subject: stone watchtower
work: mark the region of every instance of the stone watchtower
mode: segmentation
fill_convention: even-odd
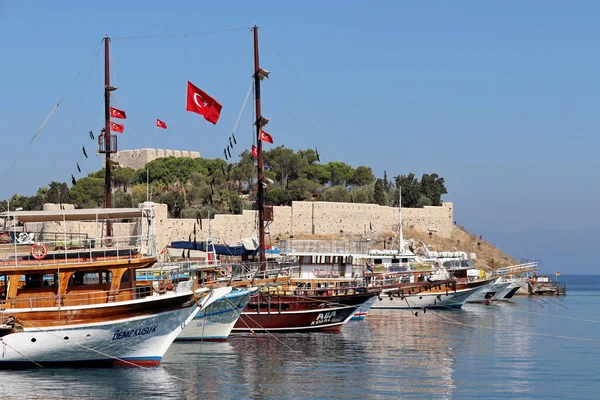
[[[176,150],[156,149],[144,148],[146,149],[127,150],[119,151],[112,155],[112,159],[120,165],[118,166],[131,168],[136,170],[144,167],[148,163],[156,159],[170,157],[200,158],[200,153],[195,151]]]

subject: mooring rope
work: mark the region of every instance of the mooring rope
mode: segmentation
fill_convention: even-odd
[[[283,341],[279,339],[276,335],[271,332],[263,327],[258,323],[249,315],[245,314],[244,316],[246,317],[264,330],[264,332],[268,334],[292,352],[296,354],[306,362],[317,368],[317,364],[307,358],[303,355],[301,351],[295,350],[288,345]],[[242,321],[250,331],[260,342],[266,346],[262,340],[250,326],[242,319]],[[227,298],[226,299],[233,307],[234,312],[238,315],[238,318],[241,318],[242,315],[242,311],[237,312],[238,308]],[[277,356],[274,357],[278,358]]]

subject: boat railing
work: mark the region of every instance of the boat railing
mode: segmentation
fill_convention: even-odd
[[[62,239],[58,235],[50,240],[43,240],[27,243],[20,243],[0,244],[0,266],[13,266],[18,267],[59,264],[78,264],[106,260],[124,260],[143,257],[156,257],[155,236],[146,235],[105,237],[101,238],[87,238],[80,236],[73,236],[63,235]]]
[[[56,296],[57,287],[44,287],[44,293],[40,293],[40,289],[35,289],[36,296],[32,296],[22,295],[18,297],[0,301],[0,311],[17,308],[22,309],[34,309],[48,307],[87,306],[88,305],[112,303],[114,302],[138,299],[142,299],[151,296],[159,296],[159,291],[150,286],[145,286],[114,290],[101,290],[90,285],[83,285],[67,294],[60,295],[60,302],[58,294]],[[163,290],[163,294],[167,291]]]
[[[267,279],[276,279],[280,277],[291,277],[298,274],[299,270],[299,265],[295,263],[281,262],[273,262],[268,261],[264,262],[244,262],[231,265],[225,267],[230,268],[231,272],[232,281],[239,280],[247,280],[251,281]]]
[[[299,253],[325,253],[348,254],[367,254],[370,248],[370,241],[357,241],[335,240],[291,240],[282,240],[279,246],[282,254]]]

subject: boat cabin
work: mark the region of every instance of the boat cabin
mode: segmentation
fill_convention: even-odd
[[[0,216],[4,223],[4,231],[9,240],[0,244],[0,277],[2,308],[26,308],[55,307],[104,303],[138,298],[150,294],[149,288],[140,288],[136,286],[134,269],[151,266],[156,260],[156,252],[152,205],[147,205],[141,208],[32,211],[3,212]],[[107,225],[111,227],[112,235],[105,235]],[[17,234],[20,227],[27,237]]]

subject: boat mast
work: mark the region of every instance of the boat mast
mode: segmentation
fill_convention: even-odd
[[[107,35],[104,39],[105,49],[105,87],[104,91],[105,101],[105,125],[104,129],[105,153],[105,208],[111,208],[111,194],[112,190],[111,185],[111,169],[110,165],[111,143],[110,114],[110,92],[112,88],[110,86],[109,59],[109,49],[110,39]],[[111,225],[109,219],[106,222],[106,236],[111,237]]]
[[[264,191],[263,182],[264,178],[263,169],[263,163],[262,142],[260,139],[260,132],[262,128],[262,120],[260,96],[260,86],[258,38],[258,28],[255,24],[253,28],[254,46],[254,80],[255,102],[256,118],[257,156],[257,201],[259,220],[259,249],[261,269],[264,269],[265,256],[264,251],[265,247],[264,212]]]
[[[402,225],[402,210],[401,201],[402,197],[401,192],[401,187],[399,187],[399,239],[399,253],[402,254],[404,253],[404,243]]]

